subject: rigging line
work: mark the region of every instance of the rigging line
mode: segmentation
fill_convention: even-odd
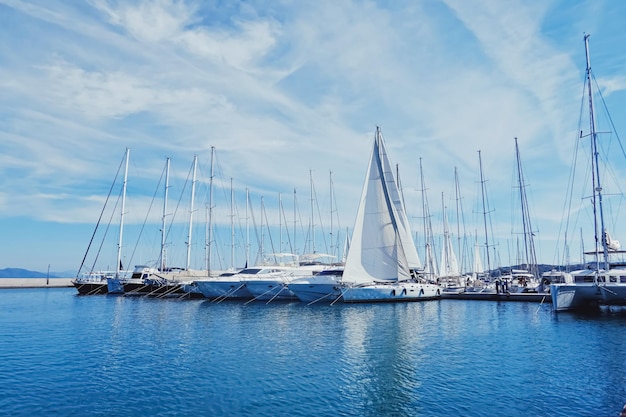
[[[83,267],[90,248],[92,244],[94,239],[100,223],[105,211],[110,197],[122,167],[124,163],[125,157],[124,157],[121,162],[117,172],[112,183],[106,198],[105,203],[100,214],[92,235],[91,237],[82,261],[78,270],[77,278],[80,272]],[[93,266],[92,269],[90,272],[93,272]]]
[[[111,226],[113,218],[116,215],[117,207],[122,197],[123,187],[119,193],[115,204],[112,211],[108,222],[104,232],[103,237],[93,262],[91,269],[93,271],[98,260],[106,237]]]
[[[308,226],[305,233],[305,230],[304,225],[302,219],[302,215],[299,206],[299,204],[297,204],[297,199],[295,193],[294,195],[294,203],[296,208],[298,220],[299,220],[300,228],[301,233],[304,239],[303,241],[304,243],[302,255],[306,252],[307,244],[309,237],[309,235]]]
[[[323,239],[325,251],[324,253],[329,253],[328,246],[326,239],[326,234],[325,234],[323,222],[318,200],[317,198],[315,186],[313,182],[312,183],[312,190],[315,202],[315,205],[317,209],[318,219],[320,223],[320,229]]]
[[[267,216],[267,210],[265,210],[263,205],[263,209],[261,215],[265,219],[265,223],[267,231],[271,249],[271,253],[274,254],[274,262],[278,264],[278,261],[275,254],[276,253],[271,233],[269,222]]]
[[[594,82],[596,86],[598,93],[603,105],[603,107],[610,123],[612,128],[612,132],[616,135],[618,142],[620,148],[624,157],[626,158],[626,151],[625,151],[618,133],[616,129],[611,116],[609,112],[603,95],[598,85],[597,80],[592,71],[591,75]]]
[[[566,191],[566,195],[564,203],[563,212],[568,214],[566,215],[564,228],[565,235],[564,242],[564,246],[568,247],[570,243],[566,239],[567,235],[570,230],[570,219],[572,212],[572,208],[574,188],[576,173],[576,162],[578,159],[579,147],[581,146],[582,136],[582,131],[581,127],[583,122],[583,117],[586,101],[586,80],[587,76],[586,73],[583,82],[579,112],[578,130],[571,164],[568,187]],[[557,240],[557,252],[558,250],[558,245],[563,227],[563,219],[562,219]],[[580,213],[580,208],[576,214],[576,218],[573,222],[574,225],[578,224],[578,220]],[[574,239],[573,237],[576,233],[569,233],[570,239]],[[564,251],[562,256],[566,256],[566,251]]]
[[[281,200],[280,205],[280,211],[279,216],[281,216],[285,223],[285,231],[286,231],[289,248],[289,253],[294,253],[293,245],[292,242],[289,230],[288,223],[285,213],[284,208],[284,207]]]
[[[308,303],[307,304],[307,305],[311,305],[320,301],[330,296],[335,295],[333,292],[329,292],[331,293],[328,293],[319,298],[312,301]]]
[[[215,302],[219,304],[220,303],[229,297],[230,297],[230,295],[234,294],[241,289],[246,285],[245,283],[241,283],[238,287],[235,288],[225,292],[225,293],[211,301],[212,303]]]
[[[255,264],[259,263],[259,255],[263,256],[260,253],[262,247],[261,242],[261,241],[255,219],[253,206],[251,203],[249,206],[250,214],[250,216],[257,243],[257,249],[258,247],[257,254],[255,260]]]
[[[154,193],[147,212],[143,223],[141,227],[134,247],[130,257],[128,261],[128,264],[132,265],[134,257],[139,245],[140,239],[143,234],[143,232],[148,221],[149,216],[153,205],[156,199],[157,194],[159,191],[161,183],[165,174],[165,168],[164,168]],[[159,260],[159,266],[160,264],[160,258]],[[159,259],[161,256],[159,254]]]
[[[166,241],[167,241],[173,229],[173,225],[175,220],[176,215],[180,206],[188,184],[192,175],[193,170],[194,166],[193,162],[192,162],[186,179],[181,190],[177,204],[172,216],[166,232]]]
[[[283,283],[282,282],[282,287],[271,299],[267,301],[266,305],[267,305],[271,302],[277,297],[278,297],[283,290],[287,289],[287,286]]]
[[[274,288],[273,286],[272,288],[271,288],[263,293],[253,298],[245,303],[243,304],[246,305],[271,292]]]

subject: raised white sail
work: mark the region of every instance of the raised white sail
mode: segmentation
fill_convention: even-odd
[[[418,301],[441,297],[441,289],[438,285],[425,282],[412,268],[418,260],[417,254],[398,187],[393,175],[379,127],[377,127],[373,150],[371,155],[351,241],[352,245],[347,257],[341,285],[341,294],[344,302]]]
[[[378,127],[363,189],[343,276],[344,282],[363,283],[399,281],[410,279],[409,259],[418,260],[416,251],[408,230],[408,223],[404,212],[399,193],[386,152],[380,130]],[[406,252],[411,250],[416,253],[407,256]]]
[[[448,228],[447,217],[445,207],[444,208],[443,214],[444,218],[444,231],[441,261],[439,273],[440,278],[449,277],[459,277],[460,275],[457,257],[456,256],[453,247]]]

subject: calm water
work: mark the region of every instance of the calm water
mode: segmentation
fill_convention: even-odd
[[[207,416],[339,416],[579,416],[618,416],[626,401],[626,315],[613,313],[590,316],[552,313],[550,305],[445,300],[406,304],[309,306],[300,303],[248,304],[226,302],[217,304],[202,300],[169,300],[104,296],[75,296],[75,289],[24,289],[0,291],[0,415]]]

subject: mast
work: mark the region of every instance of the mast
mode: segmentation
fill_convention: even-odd
[[[329,171],[329,175],[330,205],[330,243],[331,241],[330,253],[331,255],[335,255],[333,248],[333,187],[332,174],[332,170]]]
[[[264,208],[264,198],[265,197],[261,196],[261,228],[260,226],[261,232],[261,237],[260,252],[262,260],[264,261],[265,257],[264,256]]]
[[[214,157],[215,147],[211,145],[211,162],[209,184],[209,211],[207,229],[206,257],[206,262],[207,276],[210,276],[211,268],[211,258],[212,232],[213,234],[212,225],[213,197],[213,191],[214,169]]]
[[[122,243],[124,219],[125,205],[127,185],[128,169],[130,149],[126,147],[125,165],[124,182],[123,180],[122,197],[120,217],[120,225],[118,246],[117,255],[116,278],[119,278],[119,274],[122,268],[121,261]]]
[[[487,271],[491,271],[490,259],[489,252],[488,233],[487,228],[487,218],[485,190],[485,181],[483,177],[482,161],[481,156],[481,151],[478,149],[480,174],[481,190],[482,199],[483,213],[485,240],[487,267]]]
[[[432,229],[430,222],[430,215],[429,211],[425,185],[422,164],[422,159],[420,156],[420,176],[421,180],[422,206],[423,222],[425,245],[425,263],[424,268],[425,272],[435,276],[437,274],[435,263],[433,259],[432,244],[433,242]]]
[[[233,182],[233,178],[231,177],[231,212],[231,255],[230,270],[234,270],[234,242],[235,238],[234,223],[234,195]]]
[[[311,236],[311,242],[312,242],[310,250],[311,250],[311,253],[315,253],[316,250],[315,245],[315,231],[314,208],[314,188],[312,174],[312,170],[310,170],[310,190],[311,212],[311,226],[310,230]]]
[[[443,232],[442,253],[442,257],[440,271],[440,276],[450,276],[450,258],[448,240],[449,242],[448,227],[446,217],[446,207],[444,201],[444,194],[442,191],[441,198],[442,205],[443,223]]]
[[[525,257],[523,260],[526,264],[526,268],[533,276],[538,277],[538,272],[535,248],[534,243],[533,233],[530,220],[530,216],[527,198],[525,190],[525,183],[521,164],[521,160],[517,138],[515,138],[515,147],[518,182],[520,193],[520,200],[521,208],[524,244],[524,253]]]
[[[282,195],[279,191],[278,195],[279,199],[278,216],[279,214],[279,251],[277,252],[282,253],[283,251],[283,240],[282,219]]]
[[[457,252],[461,259],[461,264],[459,269],[461,273],[466,272],[467,266],[465,266],[465,260],[464,251],[462,251],[462,238],[460,232],[460,224],[462,213],[462,207],[458,174],[457,167],[454,167],[455,187],[456,210],[457,226]],[[464,234],[463,239],[465,239],[465,223],[464,226]]]
[[[249,250],[250,246],[249,237],[249,217],[248,213],[249,207],[249,190],[250,189],[246,188],[246,217],[245,221],[246,231],[246,242],[245,259],[245,267],[247,268],[249,265]]]
[[[194,155],[193,164],[193,171],[191,193],[190,211],[189,218],[189,225],[187,241],[187,253],[186,270],[189,271],[191,258],[192,229],[193,221],[194,204],[196,177],[197,155]]]
[[[169,157],[166,158],[165,175],[165,183],[163,205],[162,221],[161,232],[161,260],[160,271],[163,272],[166,267],[166,227],[167,205],[168,195],[169,181],[170,159]]]
[[[586,74],[588,91],[589,107],[589,117],[591,140],[592,162],[592,182],[594,190],[592,202],[593,202],[594,222],[595,253],[596,259],[596,268],[600,270],[599,245],[602,244],[603,261],[605,270],[609,268],[608,257],[608,249],[606,240],[603,210],[602,189],[600,178],[599,161],[599,154],[597,146],[597,134],[595,124],[595,118],[592,88],[592,77],[589,48],[589,34],[584,35],[586,59]],[[596,207],[599,206],[600,224],[598,224],[598,215]]]
[[[293,229],[294,249],[294,253],[297,254],[297,246],[296,248],[297,243],[296,236],[297,212],[296,188],[294,186],[293,195]]]

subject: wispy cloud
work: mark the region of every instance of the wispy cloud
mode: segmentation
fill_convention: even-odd
[[[257,205],[262,194],[275,219],[278,192],[289,195],[295,187],[302,197],[308,192],[310,171],[322,198],[327,200],[328,176],[332,170],[343,225],[351,227],[375,126],[381,124],[392,160],[399,164],[411,216],[418,216],[422,208],[417,160],[423,161],[433,211],[439,212],[440,192],[448,202],[454,198],[453,167],[458,167],[468,208],[476,190],[479,148],[497,211],[506,213],[510,207],[513,137],[518,137],[539,207],[535,212],[547,234],[556,234],[554,207],[563,207],[560,189],[565,185],[575,139],[584,59],[582,48],[582,30],[597,30],[599,64],[605,62],[610,45],[599,21],[616,15],[615,5],[508,2],[489,1],[474,5],[461,1],[395,3],[352,1],[219,3],[175,0],[139,1],[92,0],[86,3],[6,0],[0,1],[0,138],[0,162],[3,172],[0,214],[7,222],[19,217],[40,221],[90,225],[125,147],[132,148],[135,202],[140,211],[148,206],[166,155],[171,157],[180,178],[195,153],[201,157],[205,187],[211,145],[216,148],[225,185],[233,177],[239,200],[245,188],[252,190]],[[623,100],[624,77],[611,71],[598,76],[604,95],[614,100]],[[585,29],[578,12],[597,17],[595,27]],[[501,215],[499,220],[504,231],[511,216]],[[617,68],[622,59],[610,61],[610,68]]]

